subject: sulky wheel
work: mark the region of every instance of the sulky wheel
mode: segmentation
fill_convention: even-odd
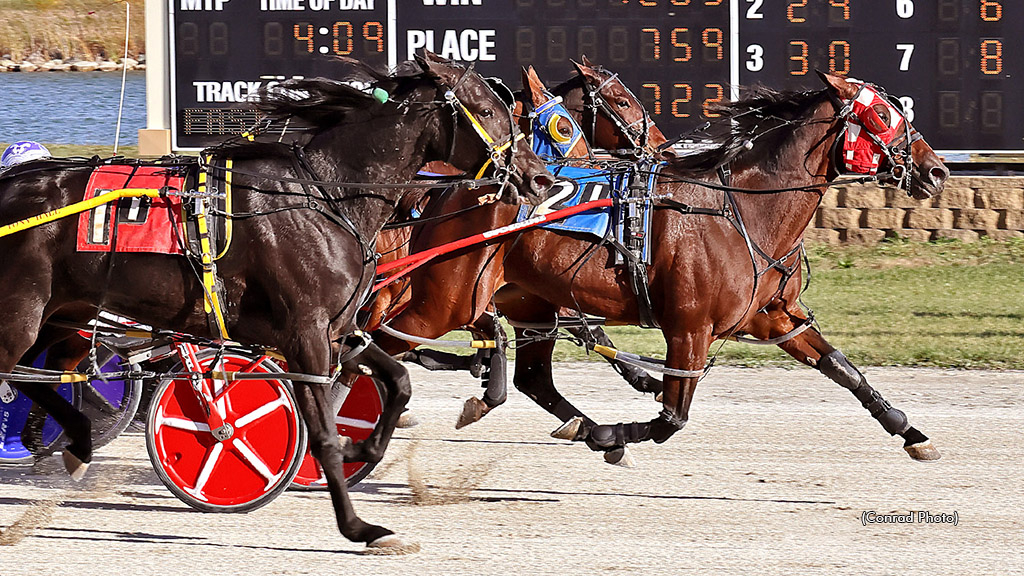
[[[207,381],[213,396],[213,406],[228,426],[220,441],[213,436],[201,404],[190,382],[186,379],[165,378],[154,392],[147,420],[146,436],[149,455],[157,474],[168,489],[189,506],[206,512],[247,512],[267,504],[289,486],[299,466],[306,447],[306,435],[289,382],[280,380]],[[258,357],[227,351],[223,355],[223,366],[213,367],[218,352],[209,348],[196,354],[201,371],[215,370],[230,372],[275,373],[283,370],[267,356]],[[174,371],[184,372],[179,364]]]
[[[338,435],[351,438],[354,443],[368,437],[381,416],[383,401],[383,392],[378,384],[368,376],[360,376],[355,382],[336,418]],[[312,490],[326,488],[326,479],[319,465],[307,450],[298,473],[293,480],[291,488]],[[362,462],[352,462],[344,464],[344,473],[349,487],[356,485],[372,471],[374,464]]]
[[[75,384],[81,398],[82,411],[89,417],[92,424],[92,436],[95,450],[102,447],[118,437],[132,421],[139,407],[143,388],[143,380],[123,378],[94,378],[88,382]],[[102,373],[112,373],[128,371],[138,371],[138,365],[130,365],[113,352],[101,346],[97,351],[97,363]],[[80,372],[86,372],[90,361],[87,357],[78,367]]]

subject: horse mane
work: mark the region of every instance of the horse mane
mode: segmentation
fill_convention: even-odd
[[[716,169],[742,157],[742,161],[751,164],[763,164],[767,170],[775,167],[782,151],[784,142],[790,138],[797,129],[805,125],[801,120],[816,109],[819,104],[827,98],[827,90],[789,91],[779,91],[761,86],[752,89],[740,99],[711,109],[718,117],[710,119],[706,132],[711,134],[712,148],[671,160],[668,165],[676,171],[685,174],[702,173]]]
[[[430,77],[414,62],[405,62],[390,74],[379,71],[364,62],[349,58],[340,57],[334,59],[340,70],[337,78],[314,78],[287,80],[271,87],[261,89],[257,107],[273,119],[297,119],[308,125],[315,131],[326,129],[337,125],[359,112],[372,110],[384,105],[372,96],[372,88],[381,88],[393,97],[398,94],[404,94],[427,81]]]

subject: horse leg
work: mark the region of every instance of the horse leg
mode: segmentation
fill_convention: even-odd
[[[37,262],[9,264],[33,273],[19,278],[20,282],[5,287],[5,293],[0,301],[0,307],[18,325],[8,327],[0,336],[0,372],[10,372],[37,340],[42,330],[45,307],[50,298],[50,291],[40,292],[40,287],[50,287],[47,265]],[[13,386],[54,418],[63,428],[70,441],[63,451],[62,458],[66,469],[75,481],[81,480],[91,462],[93,450],[91,434],[91,424],[87,416],[76,409],[51,387],[44,384],[11,382]]]
[[[474,331],[492,336],[495,343],[495,348],[484,350],[473,357],[474,363],[469,369],[473,375],[481,378],[481,384],[485,391],[480,399],[474,396],[466,400],[455,427],[460,429],[479,420],[493,409],[505,402],[507,398],[507,357],[505,351],[505,335],[495,316],[491,314],[483,314],[473,325]]]
[[[306,424],[311,453],[320,464],[325,474],[338,526],[342,535],[353,542],[363,542],[372,548],[401,546],[402,542],[393,532],[383,527],[365,522],[357,516],[348,494],[343,468],[345,461],[344,452],[337,433],[330,386],[305,382],[294,382],[294,390],[300,411]],[[292,345],[286,356],[290,370],[300,373],[324,375],[329,372],[330,346],[314,335],[327,333],[326,328],[305,330],[306,338],[297,337],[290,339]]]
[[[651,440],[659,444],[665,442],[676,432],[684,427],[688,420],[688,413],[699,376],[683,377],[666,375],[662,400],[663,408],[658,417],[647,422],[620,423],[612,425],[597,425],[591,428],[586,442],[592,449],[623,450],[627,444]],[[702,371],[706,361],[708,347],[711,341],[709,328],[700,333],[687,332],[682,334],[667,335],[667,368],[685,371]]]
[[[70,329],[44,325],[31,348],[24,354],[21,361],[22,365],[29,365],[45,351],[47,354],[44,368],[53,370],[74,371],[83,358],[88,354],[90,348],[88,340],[76,337],[77,331]],[[43,452],[44,447],[42,438],[48,410],[38,403],[34,403],[27,419],[23,432],[23,441],[29,450],[37,454]],[[84,447],[83,440],[80,435],[82,430],[82,420],[72,414],[67,414],[63,417],[74,424],[71,429],[65,429],[65,435],[72,440],[68,458],[73,455],[87,452],[91,454],[91,440],[88,448]],[[80,465],[72,461],[69,470],[80,468]],[[76,473],[79,480],[86,470],[82,467],[80,472]],[[48,386],[56,392],[60,385],[54,384]],[[57,404],[55,410],[67,412]],[[89,461],[83,461],[86,468]],[[92,424],[85,420],[90,428]]]
[[[910,425],[905,414],[893,406],[868,384],[866,379],[854,365],[838,350],[831,346],[817,330],[813,327],[778,345],[782,349],[801,362],[817,369],[828,378],[849,390],[890,435],[900,435],[905,441],[904,448],[912,459],[924,461],[937,460],[941,455],[925,435]],[[746,330],[755,337],[765,339],[781,336],[790,332],[806,319],[799,310],[788,311],[782,306],[773,306],[758,315]]]
[[[381,417],[371,434],[365,439],[353,445],[346,446],[344,450],[344,459],[348,462],[379,462],[382,458],[391,438],[399,418],[411,396],[411,387],[408,372],[401,364],[373,343],[342,365],[349,373],[360,373],[368,375],[382,383],[386,392]]]
[[[664,390],[662,381],[652,376],[644,370],[633,365],[615,359],[605,358],[615,371],[627,381],[637,392],[659,394]],[[582,340],[596,343],[611,348],[615,348],[614,343],[600,326],[580,327],[569,328],[568,331]]]
[[[596,422],[589,418],[559,393],[554,384],[552,374],[552,355],[555,344],[554,339],[542,339],[530,341],[524,329],[516,328],[517,340],[528,343],[517,346],[513,381],[516,388],[563,423],[560,427],[551,433],[552,437],[566,440],[579,441],[587,440]],[[521,322],[544,322],[556,317],[557,308],[541,300],[529,298],[521,293],[499,303],[499,309],[509,317]],[[607,462],[630,467],[633,462],[623,446],[600,446],[588,443],[590,449],[603,453]],[[512,291],[507,291],[502,295],[509,296]]]

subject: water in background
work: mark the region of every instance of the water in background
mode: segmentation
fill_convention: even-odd
[[[114,144],[122,73],[118,72],[33,72],[29,73],[0,73],[0,142],[11,142],[19,140],[32,140],[44,143],[73,144]],[[137,145],[137,131],[146,127],[145,72],[128,72],[120,139],[122,145]]]

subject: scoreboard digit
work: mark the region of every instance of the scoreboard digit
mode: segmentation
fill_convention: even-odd
[[[731,97],[738,87],[760,84],[783,89],[820,88],[815,69],[875,81],[899,98],[915,124],[941,152],[1021,153],[1024,149],[1024,35],[1024,6],[1012,0],[637,0],[169,0],[172,59],[172,135],[175,149],[199,149],[242,131],[257,119],[249,98],[263,86],[289,78],[332,74],[331,55],[350,56],[384,68],[427,48],[448,58],[474,62],[481,73],[499,76],[517,87],[520,67],[532,64],[547,83],[557,83],[572,74],[571,62],[583,56],[616,72],[641,98],[663,131],[670,136],[688,132],[715,114],[711,107]]]

